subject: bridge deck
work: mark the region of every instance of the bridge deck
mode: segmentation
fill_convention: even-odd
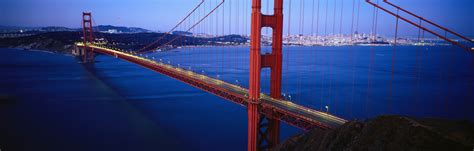
[[[216,79],[197,73],[170,65],[148,59],[123,52],[95,45],[90,45],[88,46],[94,48],[94,52],[113,56],[137,64],[188,84],[205,91],[236,103],[245,107],[247,106],[247,96],[248,90],[244,88]],[[274,99],[262,93],[261,96],[261,108],[260,112],[268,117],[276,118],[291,125],[307,130],[309,129],[316,128],[329,129],[337,127],[348,121],[332,115],[295,104],[289,101]],[[77,43],[76,46],[81,47],[85,46],[81,43]]]

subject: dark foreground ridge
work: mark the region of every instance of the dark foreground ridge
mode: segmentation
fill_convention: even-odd
[[[278,151],[306,151],[350,150],[352,151],[367,150],[382,151],[380,150],[393,151],[416,150],[438,151],[457,150],[463,150],[470,151],[474,149],[474,125],[466,121],[453,121],[426,119],[411,119],[406,117],[392,116],[382,116],[365,122],[355,121],[349,122],[334,130],[326,131],[315,129],[303,134],[289,138],[275,149]]]

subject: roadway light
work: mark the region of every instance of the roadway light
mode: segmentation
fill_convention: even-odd
[[[329,111],[329,106],[326,105],[325,107],[326,109],[326,113],[330,112]]]

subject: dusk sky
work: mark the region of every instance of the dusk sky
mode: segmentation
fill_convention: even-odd
[[[82,11],[92,11],[95,22],[101,25],[105,24],[140,27],[152,30],[167,31],[192,9],[200,0],[2,0],[0,3],[0,17],[3,19],[0,25],[17,26],[53,26],[80,27],[81,15]],[[474,24],[472,18],[474,14],[474,0],[392,0],[392,2],[447,27],[466,35],[474,35]],[[360,32],[369,33],[371,28],[372,14],[373,7],[366,3],[365,0],[361,0]],[[395,18],[387,15],[386,13],[380,11],[379,22],[378,28],[380,33],[387,35],[392,35],[394,31]],[[343,32],[348,33],[350,29],[352,6],[352,0],[344,0]],[[337,14],[337,21],[336,26],[339,26],[341,0],[329,0],[328,33],[332,32],[334,2],[338,3]],[[300,0],[292,0],[292,33],[297,33],[298,31]],[[310,32],[312,0],[305,0],[305,34]],[[324,34],[323,30],[326,5],[326,0],[320,0],[320,23],[319,32]],[[223,9],[228,12],[229,3],[233,3],[232,8],[235,14],[237,6],[237,2],[240,2],[239,6],[243,11],[244,0],[226,0]],[[405,23],[399,23],[403,29],[399,32],[406,35],[414,34],[417,30]],[[285,1],[285,17],[287,17],[288,9],[287,11],[288,1]],[[217,0],[211,0],[214,6]],[[285,27],[287,22],[287,18],[285,18]],[[244,18],[239,22],[243,22]]]

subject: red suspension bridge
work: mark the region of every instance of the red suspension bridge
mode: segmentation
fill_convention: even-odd
[[[94,63],[95,54],[103,54],[122,59],[167,76],[247,108],[248,118],[248,150],[265,150],[276,146],[279,142],[280,121],[305,130],[316,128],[325,129],[333,129],[347,122],[345,119],[333,115],[326,111],[313,109],[291,102],[287,93],[282,93],[282,84],[288,80],[283,77],[284,69],[288,70],[288,62],[284,68],[283,48],[284,45],[305,45],[305,42],[312,42],[317,45],[354,45],[360,41],[360,37],[354,33],[360,28],[359,20],[361,0],[340,1],[340,13],[335,2],[333,12],[329,11],[330,3],[326,1],[326,10],[319,0],[299,0],[299,19],[297,36],[291,35],[294,13],[291,9],[296,6],[289,0],[287,4],[280,0],[266,1],[266,5],[260,0],[231,1],[201,0],[193,9],[170,30],[149,44],[138,50],[126,50],[115,48],[104,42],[96,39],[104,39],[99,32],[95,31],[91,12],[83,13],[82,25],[83,29],[83,41],[75,44],[74,53],[87,63]],[[249,62],[222,63],[215,65],[221,68],[230,68],[226,65],[249,65],[249,81],[248,88],[243,87],[221,79],[219,75],[213,76],[177,65],[146,57],[146,54],[171,48],[194,49],[191,42],[186,34],[172,34],[179,30],[183,32],[198,33],[203,34],[198,36],[218,41],[228,35],[236,35],[249,38],[250,42],[225,41],[219,42],[209,42],[207,46],[200,46],[219,51],[225,51],[229,45],[242,47],[249,50]],[[381,10],[396,18],[395,37],[391,43],[394,48],[392,53],[396,52],[399,19],[420,30],[418,38],[419,43],[423,43],[424,32],[427,32],[443,40],[470,52],[473,40],[426,19],[385,0],[382,2],[388,5],[383,7],[379,2],[366,1],[366,3],[374,7],[374,20],[369,44],[377,44],[378,40],[377,32],[377,23],[378,11]],[[343,35],[343,17],[351,18],[349,25],[351,33]],[[263,92],[261,83],[269,81],[269,94]],[[226,56],[214,55],[216,59],[225,61],[234,52],[229,52]],[[311,27],[310,38],[302,36],[306,27]],[[328,34],[331,23],[328,18],[331,14],[334,18],[332,20],[332,37]],[[287,36],[283,37],[284,24],[288,27]],[[311,19],[310,26],[304,25],[309,15]],[[269,79],[262,75],[262,72],[269,72]],[[288,11],[284,18],[284,6],[288,6]],[[196,58],[189,57],[182,60],[191,61]],[[461,40],[449,38],[449,34]],[[408,17],[401,16],[400,12],[405,13]],[[339,38],[337,42],[326,42]],[[344,40],[343,36],[349,36],[348,40]],[[393,77],[393,60],[392,65],[392,81]],[[323,21],[325,26],[319,27]],[[339,30],[335,25],[339,22]],[[343,15],[349,11],[349,16]],[[409,20],[410,17],[417,20]],[[294,42],[297,38],[300,42]],[[310,14],[305,16],[305,12]],[[326,15],[321,17],[321,13]],[[355,93],[353,89],[351,93]]]

